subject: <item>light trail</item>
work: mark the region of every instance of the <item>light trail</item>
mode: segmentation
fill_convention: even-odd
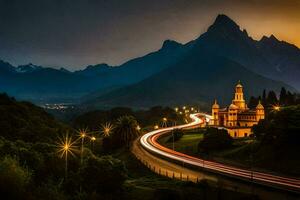
[[[173,150],[165,147],[161,145],[157,142],[158,138],[167,133],[175,129],[193,128],[201,125],[204,121],[197,116],[202,116],[206,120],[212,117],[203,113],[198,113],[196,114],[191,114],[190,117],[192,120],[192,122],[187,124],[165,128],[160,129],[152,131],[143,135],[140,139],[140,143],[144,148],[150,152],[152,152],[164,157],[170,159],[191,165],[199,167],[204,168],[210,171],[220,173],[232,177],[254,182],[257,183],[270,186],[283,188],[284,189],[300,191],[300,179],[289,178],[281,176],[273,175],[269,173],[265,173],[243,169],[215,162],[193,157]]]

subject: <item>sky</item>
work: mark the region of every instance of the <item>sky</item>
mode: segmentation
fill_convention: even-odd
[[[15,65],[31,63],[51,67],[64,67],[71,70],[81,69],[90,64],[107,63],[111,65],[119,65],[133,58],[138,57],[159,49],[165,39],[170,39],[185,43],[196,38],[207,30],[218,14],[225,14],[238,23],[242,29],[246,29],[249,35],[258,40],[264,35],[268,36],[274,34],[277,38],[294,44],[300,48],[300,0],[193,0],[25,0],[0,0],[0,59],[7,61]]]

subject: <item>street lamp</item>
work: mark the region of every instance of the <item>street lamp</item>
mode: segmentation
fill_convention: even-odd
[[[274,107],[273,105],[273,110],[276,111],[280,111],[281,107],[279,105],[275,105]]]
[[[91,140],[92,151],[94,148],[94,143],[96,139],[97,138],[93,136],[90,138]]]
[[[164,116],[163,121],[162,127],[167,127],[167,123],[168,119],[165,117]]]
[[[138,125],[136,128],[137,131],[140,131],[141,129],[142,128]]]
[[[83,162],[83,150],[84,140],[87,135],[87,129],[80,129],[79,131],[79,135],[81,139],[81,156],[80,154],[81,158],[81,165]]]
[[[177,111],[179,110],[177,106],[175,109],[176,112],[179,112]]]
[[[112,124],[111,123],[107,123],[104,125],[102,125],[102,131],[101,132],[103,133],[104,137],[108,137],[110,134],[113,128],[114,128]]]
[[[75,147],[74,145],[75,141],[74,140],[73,142],[71,137],[68,137],[68,133],[63,139],[59,139],[60,141],[58,143],[58,153],[60,153],[60,157],[62,158],[65,157],[65,178],[67,178],[68,166],[68,154],[71,154],[73,157],[74,155],[73,151],[75,151]]]
[[[156,125],[155,124],[154,129],[158,129],[159,127],[160,126]]]

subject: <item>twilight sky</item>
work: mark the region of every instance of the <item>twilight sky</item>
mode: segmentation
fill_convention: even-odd
[[[73,70],[81,68],[87,65],[106,62],[111,65],[118,65],[132,58],[140,56],[160,48],[164,39],[171,39],[184,43],[196,38],[205,31],[219,13],[226,14],[234,20],[254,38],[259,39],[264,35],[274,34],[278,39],[287,41],[300,47],[300,0],[193,0],[25,0],[0,0],[0,59],[10,62],[15,65],[24,64],[31,62],[35,64],[54,67],[60,66]]]

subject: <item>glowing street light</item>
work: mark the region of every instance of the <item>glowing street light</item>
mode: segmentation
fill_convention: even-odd
[[[96,141],[96,137],[92,136],[91,138],[90,136],[91,144],[91,148],[93,151],[94,147],[94,142]]]
[[[140,131],[141,129],[142,128],[138,125],[136,128],[137,131]]]
[[[168,119],[165,117],[161,120],[163,120],[162,125],[162,127],[167,127],[168,126],[167,123]]]
[[[154,129],[158,129],[159,127],[160,126],[156,125],[155,124]]]
[[[81,139],[81,156],[80,154],[81,158],[81,165],[83,162],[83,153],[84,139],[87,135],[87,129],[79,129],[79,135]]]
[[[105,123],[107,124],[103,125],[102,126],[101,134],[102,132],[104,136],[107,137],[109,136],[113,128],[114,128],[112,124],[110,123]]]
[[[280,111],[281,107],[279,105],[275,105],[274,107],[273,105],[273,110],[278,111]]]
[[[71,154],[71,156],[74,156],[75,147],[74,145],[75,141],[72,141],[72,138],[68,136],[68,134],[62,139],[58,139],[60,140],[57,145],[58,147],[58,151],[57,151],[60,155],[61,158],[65,157],[65,178],[67,178],[68,166],[68,154]]]
[[[177,111],[179,110],[177,106],[175,109],[176,112],[179,112]]]
[[[186,108],[186,106],[183,106],[182,109],[185,110]]]

